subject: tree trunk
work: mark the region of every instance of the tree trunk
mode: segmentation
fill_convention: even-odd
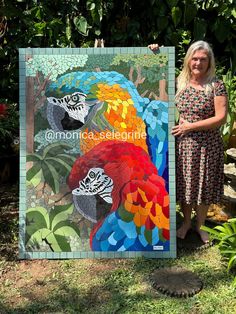
[[[26,98],[26,137],[27,145],[26,143],[27,152],[28,154],[34,152],[34,78],[32,77],[27,77],[26,80],[26,89],[27,93]]]
[[[162,80],[160,80],[159,83],[159,99],[162,101],[168,101],[168,94],[166,92],[166,80],[164,79]]]

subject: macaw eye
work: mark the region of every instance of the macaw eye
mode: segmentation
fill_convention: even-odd
[[[92,178],[95,178],[95,173],[94,172],[90,172],[89,176]]]
[[[74,95],[71,97],[74,102],[75,102],[79,100],[79,96],[78,95]]]

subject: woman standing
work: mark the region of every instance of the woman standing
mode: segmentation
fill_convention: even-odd
[[[222,81],[215,78],[215,62],[213,52],[208,43],[203,41],[197,41],[190,46],[184,59],[183,69],[177,79],[176,105],[180,115],[179,124],[173,127],[172,133],[176,138],[176,184],[177,200],[180,204],[184,217],[183,225],[177,230],[177,237],[184,239],[191,226],[191,213],[194,208],[196,212],[196,230],[205,244],[209,241],[208,233],[200,229],[205,222],[209,205],[220,201],[223,194],[223,169],[224,165],[223,144],[220,133],[219,127],[225,123],[227,115],[227,96],[225,87]],[[154,44],[148,47],[152,50],[157,50],[159,46]]]

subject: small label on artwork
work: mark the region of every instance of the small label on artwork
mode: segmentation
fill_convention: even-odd
[[[163,250],[163,246],[153,246],[153,250]]]

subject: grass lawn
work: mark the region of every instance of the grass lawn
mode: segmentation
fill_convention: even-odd
[[[179,250],[177,259],[166,259],[160,260],[140,258],[132,259],[123,259],[45,260],[23,261],[17,260],[17,215],[6,215],[6,210],[1,210],[0,235],[1,233],[0,248],[0,313],[59,313],[94,313],[99,314],[126,313],[134,314],[138,313],[189,314],[211,314],[236,313],[236,291],[230,286],[234,276],[226,271],[226,263],[222,259],[216,246],[212,246],[203,250]],[[196,273],[201,279],[204,285],[201,292],[192,297],[186,298],[175,298],[164,295],[153,288],[151,277],[156,268],[174,266],[181,266]]]

